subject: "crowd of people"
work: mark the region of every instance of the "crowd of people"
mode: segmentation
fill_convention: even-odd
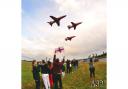
[[[78,60],[73,59],[72,61],[68,60],[66,62],[66,67],[67,71],[65,72],[69,73],[72,73],[74,69],[75,72],[78,68]]]
[[[36,89],[40,89],[40,74],[41,76],[43,81],[44,89],[61,89],[63,88],[62,81],[62,77],[63,79],[65,75],[65,71],[68,75],[68,73],[72,73],[72,72],[77,70],[78,68],[78,60],[73,59],[72,61],[69,60],[65,61],[65,57],[64,56],[62,61],[59,60],[59,58],[56,58],[56,54],[54,54],[53,61],[53,62],[41,60],[43,61],[39,62],[38,62],[35,60],[32,61],[32,69],[33,77],[35,81],[36,87]]]
[[[41,60],[43,61],[39,62],[38,62],[35,60],[32,61],[32,69],[33,77],[35,81],[36,87],[36,89],[40,89],[41,78],[39,77],[41,76],[43,81],[44,89],[63,89],[62,80],[64,77],[66,72],[68,74],[72,73],[78,69],[79,62],[77,62],[79,61],[74,59],[72,60],[68,60],[68,58],[66,62],[65,59],[65,58],[64,56],[62,61],[59,60],[59,58],[56,58],[56,54],[54,54],[53,61],[53,62]],[[89,67],[90,75],[90,79],[94,79],[95,77],[95,67],[94,67],[92,58],[90,58]]]

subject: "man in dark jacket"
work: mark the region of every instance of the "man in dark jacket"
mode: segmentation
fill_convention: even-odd
[[[36,89],[40,89],[40,76],[39,71],[40,73],[40,68],[38,64],[36,66],[36,61],[34,60],[32,64],[32,69],[33,77],[35,81],[36,85]]]
[[[67,73],[70,73],[70,62],[67,58],[66,65]]]
[[[60,59],[56,58],[56,54],[54,54],[53,61],[53,77],[54,85],[54,89],[62,89],[62,80],[61,76],[62,74],[62,67],[64,62],[64,58],[62,62],[59,62],[59,60]],[[59,82],[59,86],[58,88],[58,84]]]

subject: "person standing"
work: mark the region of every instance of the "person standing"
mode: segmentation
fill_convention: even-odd
[[[70,62],[67,58],[66,65],[67,74],[68,73],[70,73]]]
[[[62,66],[64,62],[64,60],[61,62],[60,63],[58,58],[56,58],[56,54],[54,54],[53,61],[53,75],[54,85],[54,89],[62,89],[62,77],[61,79],[62,71]],[[59,83],[59,87],[58,85]]]
[[[64,79],[65,73],[65,64],[63,64],[62,67],[62,76]]]
[[[33,60],[32,63],[32,69],[33,77],[35,81],[36,87],[36,89],[40,89],[40,76],[39,71],[40,73],[40,67],[37,65],[36,60]]]
[[[72,73],[72,65],[70,60],[69,63],[69,73]]]
[[[75,72],[77,70],[76,61],[77,60],[73,59],[73,68]]]
[[[91,80],[95,80],[95,68],[93,64],[93,60],[94,59],[90,58],[89,67],[90,74],[90,78]]]
[[[50,88],[49,75],[50,71],[48,67],[47,62],[46,64],[44,60],[42,60],[42,64],[41,68],[42,78],[44,83],[45,89],[50,89]]]
[[[53,66],[52,64],[49,60],[48,62],[48,66],[50,70],[49,79],[51,88],[53,88],[53,70],[52,72]]]
[[[77,59],[76,61],[76,69],[78,69],[79,65],[79,61]]]
[[[64,78],[65,74],[65,63],[63,63],[62,68],[62,78]],[[64,55],[63,60],[65,60],[65,56]]]

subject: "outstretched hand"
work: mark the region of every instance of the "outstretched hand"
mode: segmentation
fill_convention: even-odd
[[[56,49],[54,52],[54,55],[56,55],[57,51],[56,53]]]
[[[63,63],[65,60],[65,55],[63,58]]]

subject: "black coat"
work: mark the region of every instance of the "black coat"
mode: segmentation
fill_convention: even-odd
[[[41,65],[41,73],[44,74],[49,74],[50,73],[50,69],[49,69],[47,64],[43,64],[45,65]]]
[[[40,67],[38,66],[34,66],[32,71],[34,80],[40,80],[40,76],[39,71],[40,73]]]

